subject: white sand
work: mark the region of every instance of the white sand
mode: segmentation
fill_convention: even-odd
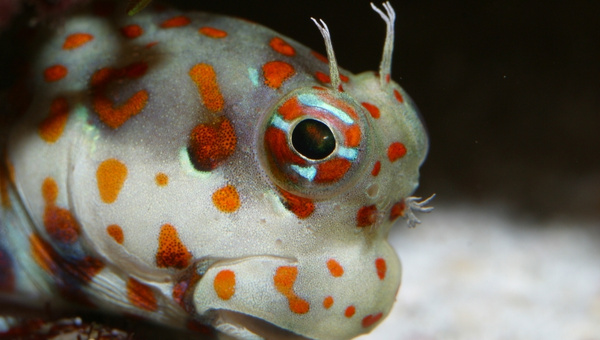
[[[431,214],[422,217],[423,224],[414,229],[397,226],[391,236],[391,241],[402,259],[404,270],[402,287],[392,313],[384,322],[369,335],[358,338],[362,340],[373,339],[423,340],[436,339],[540,339],[549,339],[600,340],[600,221],[557,221],[543,222],[513,218],[500,209],[459,206],[453,208],[437,206]]]

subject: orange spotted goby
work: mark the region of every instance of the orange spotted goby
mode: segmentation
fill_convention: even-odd
[[[386,238],[395,220],[404,219],[411,227],[420,222],[413,213],[432,209],[411,195],[418,186],[419,169],[428,151],[428,139],[415,104],[401,87],[390,78],[395,14],[388,2],[381,7],[371,5],[388,26],[380,69],[355,75],[337,66],[328,28],[323,21],[314,20],[325,41],[326,57],[259,24],[224,16],[151,5],[131,17],[124,8],[98,10],[94,5],[70,14],[60,28],[45,38],[29,67],[24,85],[31,98],[6,137],[0,174],[0,302],[35,308],[73,306],[119,315],[131,315],[180,330],[205,325],[222,335],[243,339],[273,338],[272,332],[318,339],[345,339],[369,332],[389,314],[401,283],[401,263]]]

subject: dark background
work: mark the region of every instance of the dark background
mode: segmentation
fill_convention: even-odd
[[[431,143],[430,154],[422,170],[420,195],[438,194],[437,204],[464,202],[477,204],[501,203],[520,214],[540,219],[559,218],[600,217],[600,1],[415,1],[391,1],[397,13],[393,78],[407,90],[420,108],[430,133]],[[329,26],[339,64],[355,73],[378,68],[383,44],[385,25],[366,1],[298,1],[282,3],[274,1],[211,1],[200,5],[205,10],[242,16],[264,24],[319,51],[324,52],[321,36],[310,20],[311,16],[324,19]]]
[[[437,192],[436,204],[472,203],[476,206],[497,203],[508,206],[511,211],[538,219],[558,218],[569,219],[600,217],[600,2],[579,0],[571,1],[437,1],[393,0],[397,15],[393,78],[407,90],[420,108],[430,133],[431,145],[429,157],[422,169],[421,187],[416,194],[424,196]],[[209,1],[172,1],[180,6],[242,17],[261,23],[316,50],[324,52],[322,38],[309,17],[323,18],[329,26],[339,64],[355,73],[378,69],[386,26],[366,1],[281,1],[215,0]],[[9,55],[5,38],[0,55]]]

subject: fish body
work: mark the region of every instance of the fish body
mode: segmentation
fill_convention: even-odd
[[[26,108],[7,136],[1,184],[3,203],[0,215],[0,299],[38,308],[74,304],[111,313],[133,315],[175,328],[192,328],[199,324],[210,325],[225,334],[239,338],[268,337],[272,329],[311,338],[349,338],[371,331],[390,311],[401,281],[400,260],[386,239],[393,222],[401,216],[412,216],[410,196],[418,186],[418,170],[428,150],[427,137],[416,107],[403,89],[389,78],[391,47],[387,47],[380,71],[355,75],[337,67],[326,26],[319,25],[328,45],[327,57],[260,25],[235,18],[199,12],[186,12],[152,5],[134,16],[121,15],[123,10],[95,6],[69,15],[60,29],[45,36],[39,44],[24,83],[30,96]],[[393,43],[393,9],[386,7],[387,13],[380,12],[388,24],[388,44]]]

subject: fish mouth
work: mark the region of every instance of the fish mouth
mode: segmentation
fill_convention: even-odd
[[[329,254],[297,258],[282,257],[269,255],[218,260],[210,265],[193,288],[192,302],[194,311],[199,318],[207,317],[213,327],[225,334],[237,339],[298,339],[321,338],[351,338],[368,332],[389,313],[399,286],[401,273],[399,260],[391,248],[385,247],[369,254],[351,249],[336,260]],[[385,272],[386,262],[389,268],[399,268]],[[380,261],[385,262],[381,271]]]
[[[215,318],[214,327],[221,332],[241,339],[246,339],[253,335],[258,338],[270,339],[279,340],[277,339],[304,340],[310,340],[308,338],[285,329],[267,321],[250,315],[230,310],[221,309],[217,310],[212,310],[211,313]]]

